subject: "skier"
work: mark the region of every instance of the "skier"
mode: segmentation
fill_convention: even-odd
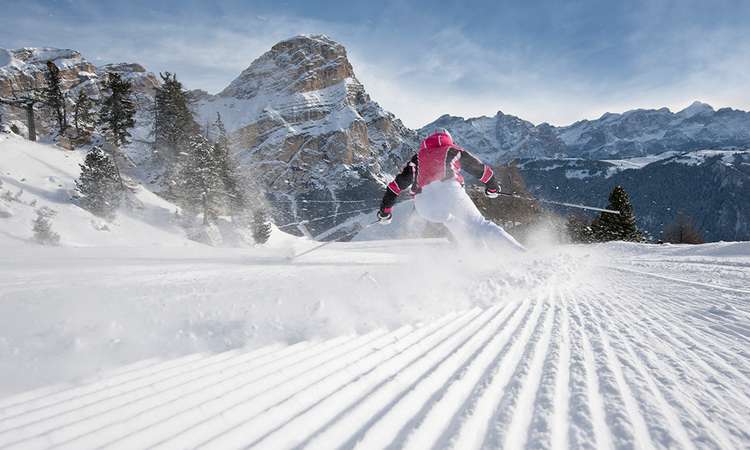
[[[458,240],[474,237],[487,244],[505,244],[521,252],[526,249],[500,226],[484,218],[465,191],[462,169],[475,176],[485,185],[485,195],[490,198],[498,197],[500,189],[491,167],[482,163],[478,158],[455,144],[449,132],[444,129],[438,129],[421,143],[419,151],[387,187],[377,217],[381,224],[391,223],[393,206],[400,193],[411,186],[411,191],[415,198],[415,207],[418,214],[429,222],[443,223]]]

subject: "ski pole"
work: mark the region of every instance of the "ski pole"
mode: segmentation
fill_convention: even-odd
[[[322,248],[328,245],[332,244],[336,242],[340,242],[341,240],[354,235],[378,223],[380,221],[375,221],[368,224],[359,229],[355,230],[340,237],[336,239],[326,242],[296,255],[290,257],[289,259],[292,260],[300,257]]]
[[[559,205],[563,206],[576,208],[596,211],[619,215],[621,211],[612,210],[604,208],[593,207],[584,205],[561,202],[550,201],[550,200],[539,199],[538,201],[545,203]]]
[[[501,195],[528,201],[537,201],[542,203],[553,204],[563,206],[603,212],[620,215],[620,211],[612,210],[608,209],[589,206],[585,205],[562,202],[558,202],[544,199],[539,199],[527,197],[512,193],[506,193],[501,191],[497,194]],[[479,189],[475,189],[477,192],[482,191]]]

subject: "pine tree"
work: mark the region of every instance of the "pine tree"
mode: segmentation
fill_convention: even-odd
[[[109,72],[103,86],[108,93],[103,100],[98,123],[109,142],[118,148],[129,143],[130,134],[129,129],[135,127],[135,104],[131,97],[131,82],[127,80],[123,80],[119,73]]]
[[[235,169],[236,163],[230,152],[230,140],[227,132],[219,113],[217,113],[217,120],[213,124],[216,129],[216,140],[214,144],[215,154],[228,204],[229,212],[235,221],[243,218],[248,205],[246,197],[240,186],[239,179]]]
[[[179,188],[176,194],[183,206],[189,211],[201,211],[203,215],[203,223],[207,224],[218,216],[222,202],[222,197],[226,195],[221,174],[221,167],[216,157],[215,148],[201,134],[194,134],[190,139],[188,151],[185,155],[178,174]]]
[[[122,191],[116,167],[108,155],[99,148],[95,146],[86,156],[84,164],[80,165],[81,169],[81,175],[76,181],[77,190],[82,194],[81,206],[98,216],[112,219],[120,203]]]
[[[173,163],[179,159],[179,155],[187,150],[191,136],[199,133],[200,128],[194,119],[189,107],[190,100],[187,92],[176,78],[176,75],[169,72],[161,73],[162,85],[156,88],[154,111],[154,127],[152,133],[154,137],[154,150],[158,158],[164,163]]]
[[[82,90],[80,90],[76,99],[73,112],[73,124],[76,132],[76,136],[80,139],[89,139],[91,132],[96,123],[96,117],[93,108],[94,105],[92,99]]]
[[[51,61],[47,61],[46,65],[47,69],[45,73],[46,86],[42,90],[42,97],[47,107],[51,110],[54,115],[58,125],[58,130],[59,134],[63,134],[65,130],[68,126],[67,121],[66,100],[63,91],[62,80],[60,74],[60,69]]]
[[[663,233],[663,240],[666,242],[678,244],[682,243],[689,244],[700,244],[705,243],[700,233],[696,228],[691,218],[679,211],[674,222],[665,227]]]
[[[47,207],[43,207],[36,210],[37,216],[33,221],[34,240],[38,243],[44,245],[59,245],[60,236],[56,232],[52,231],[51,218],[55,215],[55,211]]]
[[[130,134],[129,129],[135,126],[135,104],[131,97],[131,82],[127,80],[122,80],[120,74],[113,72],[109,72],[103,86],[109,95],[104,98],[99,114],[98,123],[107,140],[111,145],[110,151],[121,190],[125,189],[117,159],[120,147],[129,143]]]
[[[607,209],[618,211],[621,214],[615,214],[603,212],[600,215],[592,224],[592,228],[596,239],[600,241],[610,241],[614,240],[633,241],[642,241],[643,237],[637,228],[633,209],[627,192],[620,186],[616,186],[609,195],[609,202]]]
[[[263,244],[267,242],[270,236],[272,228],[270,221],[264,208],[257,208],[253,216],[252,229],[253,238],[257,244]]]
[[[568,217],[566,225],[566,231],[568,236],[572,242],[581,243],[592,243],[595,239],[593,230],[591,225],[586,217],[581,215],[572,215]]]

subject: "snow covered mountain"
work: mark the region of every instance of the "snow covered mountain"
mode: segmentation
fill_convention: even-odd
[[[656,110],[638,109],[619,114],[608,113],[595,120],[583,120],[568,126],[557,127],[544,123],[536,125],[513,116],[498,112],[496,116],[464,119],[446,114],[419,130],[420,135],[425,135],[437,127],[448,128],[462,145],[493,162],[500,163],[517,158],[566,157],[596,159],[629,158],[657,154],[667,151],[678,151],[682,152],[707,148],[750,147],[750,113],[729,108],[714,110],[710,105],[697,102],[683,110],[673,114],[667,107]]]
[[[615,185],[622,185],[630,195],[640,227],[658,239],[665,225],[673,222],[679,211],[690,216],[706,240],[750,240],[750,150],[699,150],[690,152],[667,152],[654,156],[617,160],[557,159],[533,159],[521,160],[519,166],[530,192],[547,199],[605,206],[608,194]]]
[[[310,217],[294,201],[298,199],[317,200],[361,200],[360,209],[365,203],[374,205],[387,173],[392,173],[417,143],[417,135],[372,100],[356,77],[343,46],[324,35],[295,37],[277,44],[256,60],[221,92],[214,96],[202,93],[195,110],[202,121],[213,121],[219,113],[233,136],[244,174],[262,181],[267,190],[275,195],[277,209],[290,220]],[[316,209],[319,216],[339,211],[342,205],[324,205]],[[332,222],[310,224],[311,228],[326,229]]]

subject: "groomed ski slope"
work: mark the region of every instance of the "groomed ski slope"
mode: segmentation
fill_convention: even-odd
[[[322,338],[140,361],[79,382],[44,387],[0,399],[0,448],[269,448],[581,448],[748,448],[750,444],[750,286],[750,245],[729,243],[690,247],[666,247],[617,244],[593,247],[560,247],[553,252],[491,269],[459,259],[453,269],[468,266],[473,276],[473,306],[445,312],[432,305],[433,319],[391,326],[361,327],[363,331]],[[358,243],[335,245],[292,263],[278,259],[203,258],[203,266],[185,258],[162,274],[162,302],[208,281],[200,276],[213,275],[212,264],[224,269],[224,286],[231,286],[240,273],[309,276],[315,267],[324,279],[333,271],[342,279],[360,274],[364,284],[380,285],[382,295],[391,292],[386,283],[408,282],[407,275],[390,273],[420,247],[441,247],[429,241],[406,244]],[[137,264],[130,286],[149,280],[144,269],[165,261],[98,256],[90,258],[111,270]],[[29,284],[30,290],[59,289],[73,293],[78,279],[70,272],[64,285]],[[180,268],[192,270],[181,286],[165,274]],[[5,289],[5,305],[19,295]],[[456,254],[440,253],[445,265]],[[467,278],[457,277],[456,282],[468,289]],[[15,279],[34,276],[32,269]],[[415,274],[415,283],[428,281]],[[430,304],[416,298],[423,309]]]

